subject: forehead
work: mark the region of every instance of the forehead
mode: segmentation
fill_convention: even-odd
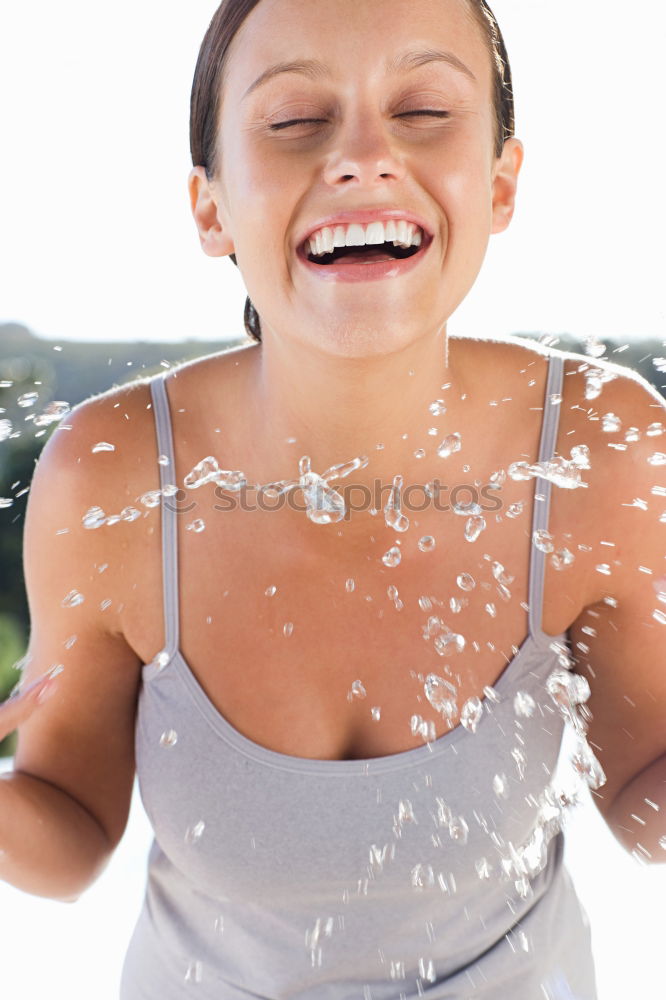
[[[490,80],[490,62],[481,30],[466,0],[261,0],[244,21],[231,45],[225,69],[224,90],[233,92],[234,100],[239,100],[266,69],[278,64],[308,59],[328,64],[332,75],[344,75],[345,80],[359,74],[367,75],[386,71],[388,67],[397,65],[398,56],[409,51],[438,50],[451,54],[467,67],[478,88],[485,93]],[[454,74],[451,63],[438,62]]]

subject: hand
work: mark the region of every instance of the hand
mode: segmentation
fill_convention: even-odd
[[[62,672],[63,666],[59,665],[54,667],[35,681],[24,690],[18,685],[10,698],[0,705],[0,741],[15,730],[31,716],[43,702],[47,700],[57,689],[58,685],[57,676]]]

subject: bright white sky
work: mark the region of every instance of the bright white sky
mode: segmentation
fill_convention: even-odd
[[[0,10],[0,276],[0,321],[21,321],[46,338],[151,339],[214,338],[241,334],[245,290],[231,261],[207,259],[200,249],[187,197],[189,94],[198,48],[218,0],[168,4],[154,0],[119,0],[108,6],[81,0],[6,0]],[[666,3],[612,1],[601,4],[571,0],[496,0],[493,5],[505,36],[514,74],[518,116],[517,133],[526,146],[517,213],[508,233],[493,237],[481,277],[449,325],[452,332],[489,335],[531,330],[579,335],[666,337],[666,310],[663,293],[666,200],[664,196],[663,60],[666,43]]]

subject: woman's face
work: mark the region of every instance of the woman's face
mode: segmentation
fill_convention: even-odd
[[[235,251],[251,299],[260,314],[264,337],[294,338],[336,356],[361,357],[393,352],[440,329],[470,289],[480,269],[491,233],[505,228],[511,218],[515,182],[522,155],[520,143],[510,140],[501,161],[495,159],[491,59],[480,30],[462,0],[262,0],[249,15],[230,48],[223,91],[218,143],[219,170],[214,187],[225,252]],[[391,261],[371,281],[368,258],[345,262],[349,281],[336,266],[306,263],[303,239],[317,229],[355,222],[350,213],[365,212],[356,222],[366,227],[382,209],[419,220],[425,234],[420,253],[409,262]],[[259,79],[278,63],[313,63],[305,71],[276,72]]]

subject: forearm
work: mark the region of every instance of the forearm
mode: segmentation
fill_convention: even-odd
[[[646,863],[666,864],[666,849],[660,845],[660,840],[666,845],[666,754],[638,774],[617,796],[606,816],[606,822],[616,838],[628,851]]]
[[[75,901],[101,873],[110,858],[111,850],[106,836],[97,821],[76,801],[60,789],[31,775],[15,771],[0,775],[0,878],[27,893],[63,901]]]

